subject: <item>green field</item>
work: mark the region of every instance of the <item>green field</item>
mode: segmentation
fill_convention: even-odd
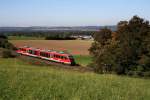
[[[74,55],[75,60],[77,64],[79,64],[83,66],[86,66],[92,62],[92,60],[91,56],[87,55]]]
[[[148,79],[128,78],[128,77],[112,75],[102,75],[91,73],[83,73],[77,72],[61,69],[54,69],[50,67],[44,66],[40,66],[30,65],[21,61],[17,59],[4,59],[0,58],[0,100],[150,100],[150,80]]]

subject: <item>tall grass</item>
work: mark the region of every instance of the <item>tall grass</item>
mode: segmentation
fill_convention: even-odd
[[[75,60],[77,64],[79,64],[83,66],[86,66],[92,62],[92,57],[89,55],[74,55]]]
[[[30,65],[20,61],[17,59],[0,59],[0,100],[150,100],[150,80],[134,78],[130,78],[121,76],[109,75],[100,75],[92,73],[82,73],[65,70],[53,69],[50,67],[42,66],[42,67]]]

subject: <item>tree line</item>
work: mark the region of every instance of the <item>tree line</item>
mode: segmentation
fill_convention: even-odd
[[[127,75],[136,76],[150,76],[150,26],[149,21],[146,20],[137,16],[133,16],[129,21],[120,21],[117,26],[117,30],[114,32],[106,28],[105,28],[94,34],[94,42],[93,42],[91,47],[89,50],[93,58],[93,63],[90,65],[93,66],[96,72],[101,73],[114,73]]]
[[[1,35],[12,36],[16,36],[21,37],[19,36],[34,37],[43,37],[47,40],[73,40],[75,39],[69,36],[76,35],[92,35],[92,34],[96,32],[94,31],[45,31],[47,32],[43,31],[44,32],[40,31],[33,32],[23,31],[18,32],[20,31],[16,32],[4,32],[0,33]]]

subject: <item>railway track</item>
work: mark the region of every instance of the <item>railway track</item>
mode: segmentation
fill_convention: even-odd
[[[65,69],[74,71],[83,72],[93,72],[94,70],[92,68],[86,67],[79,65],[72,66],[68,65],[55,62],[42,59],[34,57],[23,55],[18,55],[17,58],[25,62],[32,64],[41,66],[44,65],[52,67],[61,69]]]

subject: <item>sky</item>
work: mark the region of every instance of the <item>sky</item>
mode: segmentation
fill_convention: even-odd
[[[110,25],[116,25],[119,21],[124,20],[129,20],[132,16],[137,15],[147,20],[150,20],[150,0],[0,0],[0,25],[1,27],[8,26],[96,26],[103,25],[101,26]]]

